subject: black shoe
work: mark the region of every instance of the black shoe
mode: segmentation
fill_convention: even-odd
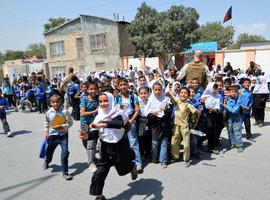
[[[136,180],[138,176],[137,166],[135,165],[131,173],[131,178],[132,180]]]
[[[66,172],[63,173],[63,178],[66,180],[72,180],[73,178],[74,177]]]
[[[248,134],[246,134],[246,139],[248,139],[252,138],[252,134],[250,133]]]
[[[105,196],[101,195],[103,196],[99,197],[98,196],[94,199],[97,200],[106,200]]]
[[[42,166],[43,171],[44,170],[48,169],[48,165],[49,165],[45,160]]]

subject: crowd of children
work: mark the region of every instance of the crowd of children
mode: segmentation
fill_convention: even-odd
[[[70,70],[69,79],[59,80],[59,76],[54,78],[50,81],[40,74],[29,77],[22,77],[11,84],[7,77],[3,85],[3,95],[0,91],[0,116],[6,133],[10,133],[5,111],[9,104],[16,108],[20,107],[23,111],[27,106],[31,111],[35,105],[39,113],[46,112],[45,129],[46,127],[45,137],[49,143],[43,168],[47,169],[55,149],[59,144],[62,150],[61,157],[64,179],[69,180],[73,178],[68,172],[68,131],[74,120],[80,120],[81,131],[80,136],[88,158],[87,162],[93,175],[90,190],[91,195],[97,195],[97,199],[104,199],[102,193],[105,180],[111,166],[115,166],[119,175],[131,174],[132,179],[136,179],[138,173],[143,173],[143,162],[160,163],[164,170],[169,163],[181,160],[179,154],[182,141],[183,147],[183,160],[186,167],[191,165],[191,158],[200,159],[203,152],[203,145],[207,144],[207,152],[219,155],[220,140],[221,132],[225,126],[227,129],[230,146],[225,148],[236,148],[239,153],[243,152],[244,148],[242,137],[242,124],[244,124],[247,139],[253,140],[250,119],[254,115],[256,125],[260,127],[264,126],[264,116],[266,102],[269,96],[269,88],[267,84],[267,77],[262,74],[255,76],[248,76],[242,73],[237,76],[233,74],[218,73],[213,75],[213,81],[208,83],[206,88],[201,87],[199,80],[195,77],[189,83],[179,82],[169,74],[162,74],[155,70],[151,72],[135,71],[123,71],[117,70],[110,72],[92,73],[83,81]],[[64,90],[60,89],[64,81],[66,85]],[[95,155],[99,148],[99,160]],[[72,112],[67,111],[72,106]],[[65,102],[62,106],[62,98]]]

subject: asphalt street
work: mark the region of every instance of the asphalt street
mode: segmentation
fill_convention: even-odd
[[[185,168],[183,162],[174,163],[169,165],[165,170],[161,168],[160,164],[149,164],[144,168],[144,173],[140,175],[136,181],[131,181],[130,175],[119,177],[112,167],[106,182],[104,190],[104,194],[108,199],[117,200],[137,200],[148,199],[157,200],[161,199],[170,200],[176,200],[180,199],[191,200],[210,200],[214,199],[223,200],[269,200],[270,182],[270,118],[269,111],[267,111],[265,126],[261,128],[257,127],[252,127],[252,131],[255,137],[255,142],[251,142],[244,139],[245,149],[243,153],[237,153],[235,149],[227,151],[218,155],[205,154],[203,160],[193,160],[191,167]],[[13,138],[7,138],[2,132],[0,136],[0,200],[13,200],[17,199],[22,200],[79,200],[94,199],[89,193],[89,187],[92,175],[86,164],[86,153],[78,136],[79,122],[75,122],[73,126],[70,130],[69,144],[70,154],[69,164],[70,172],[75,178],[71,181],[66,181],[62,178],[60,158],[60,145],[56,150],[53,160],[50,166],[46,171],[42,170],[42,166],[43,160],[38,157],[39,148],[43,139],[44,129],[43,127],[45,114],[29,113],[10,113],[7,117],[11,129],[13,133]],[[223,145],[220,149],[225,149],[228,142],[226,130],[222,135],[222,141]]]

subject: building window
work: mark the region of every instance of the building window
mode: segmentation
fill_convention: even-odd
[[[99,61],[101,62],[95,62],[95,67],[97,68],[101,68],[105,69],[106,65],[105,67],[105,62],[103,61]]]
[[[56,41],[58,42],[53,42],[49,44],[50,52],[50,57],[54,57],[61,56],[65,54],[64,47],[64,41]]]
[[[78,59],[79,58],[83,58],[84,56],[83,42],[83,38],[76,38],[77,50]]]
[[[92,51],[96,51],[103,50],[106,48],[106,34],[103,33],[103,34],[90,35],[90,47]]]
[[[66,72],[66,67],[64,66],[60,66],[56,67],[52,67],[50,68],[51,72],[52,77],[53,76],[56,75],[61,74],[61,75]]]

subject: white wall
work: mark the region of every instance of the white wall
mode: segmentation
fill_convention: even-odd
[[[243,52],[239,51],[235,51],[233,52],[225,52],[224,57],[224,67],[226,64],[226,62],[230,62],[230,63],[234,69],[240,68],[241,69],[246,69],[246,58],[244,50]]]
[[[261,66],[263,72],[270,73],[270,49],[266,50],[256,50],[255,57],[255,63],[256,63]]]
[[[128,57],[128,68],[131,64],[133,67],[140,67],[140,59],[138,58]]]
[[[151,68],[158,68],[159,66],[159,58],[158,57],[154,57],[152,58],[146,58],[146,60],[145,65]]]
[[[246,43],[242,43],[240,49],[259,49],[270,48],[270,42],[268,41],[264,41],[266,42],[254,42]]]

